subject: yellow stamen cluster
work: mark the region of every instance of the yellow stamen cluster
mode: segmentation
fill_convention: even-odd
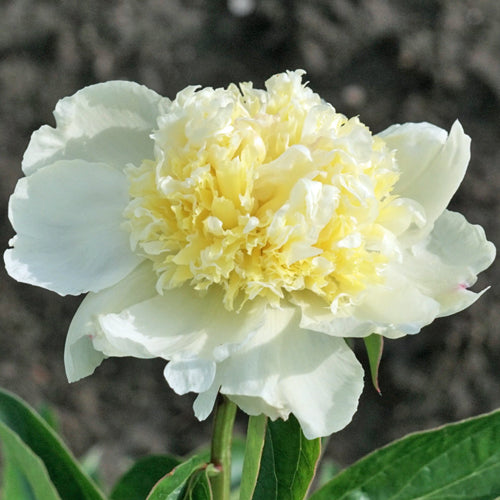
[[[231,310],[259,296],[278,306],[285,294],[309,289],[330,304],[340,296],[354,296],[371,284],[381,282],[383,268],[388,259],[383,250],[388,230],[382,222],[390,216],[391,191],[399,176],[393,156],[381,139],[373,136],[357,118],[348,119],[301,83],[302,71],[277,74],[266,82],[266,90],[255,90],[250,83],[219,89],[190,87],[179,93],[160,118],[155,135],[156,159],[128,169],[131,201],[125,212],[133,250],[153,261],[159,292],[188,282],[197,289],[205,290],[214,284],[223,288],[225,308]]]

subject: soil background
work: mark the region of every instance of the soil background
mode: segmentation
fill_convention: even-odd
[[[31,133],[45,123],[55,124],[51,114],[57,101],[86,85],[115,78],[138,81],[171,98],[188,84],[224,86],[231,82],[252,80],[259,88],[270,75],[286,69],[305,68],[310,86],[346,116],[359,115],[375,134],[393,123],[428,121],[448,129],[458,117],[472,140],[472,157],[466,178],[450,207],[465,214],[470,222],[481,224],[497,247],[500,242],[499,205],[500,171],[500,2],[494,0],[289,0],[236,1],[202,0],[85,0],[0,0],[0,248],[5,249],[13,232],[7,217],[7,200],[21,174],[20,163]],[[0,269],[0,385],[21,395],[37,408],[45,402],[53,406],[60,421],[63,435],[78,457],[92,450],[99,450],[108,486],[136,458],[148,453],[187,453],[208,440],[212,420],[199,424],[191,411],[193,396],[175,396],[162,377],[162,360],[109,359],[91,377],[70,385],[64,375],[63,352],[66,330],[81,298],[65,297],[15,282]],[[386,342],[380,379],[383,396],[379,397],[367,381],[359,410],[350,426],[332,437],[327,453],[343,467],[367,452],[405,434],[485,412],[500,406],[499,267],[495,264],[479,278],[477,289],[493,286],[473,307],[455,316],[437,320],[418,335]],[[245,415],[238,416],[238,429],[245,431]],[[366,363],[361,344],[356,346],[360,359]]]

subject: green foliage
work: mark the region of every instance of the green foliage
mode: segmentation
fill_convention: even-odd
[[[93,482],[82,470],[76,460],[45,420],[26,404],[17,397],[4,390],[0,390],[0,437],[3,447],[5,466],[3,478],[3,494],[5,499],[34,500],[104,500],[104,496]]]
[[[253,460],[259,457],[254,456],[261,449],[259,469],[255,480],[255,471],[244,465],[244,481],[246,480],[245,469],[251,472],[252,479],[254,482],[253,493],[248,485],[242,486],[241,500],[251,499],[256,500],[300,500],[304,499],[314,477],[321,450],[320,439],[307,440],[304,436],[297,420],[291,415],[287,421],[279,420],[267,423],[263,445],[261,445],[265,420],[256,417],[256,421],[249,423],[249,436],[254,430],[256,435],[252,447]]]
[[[430,431],[412,434],[369,455],[343,472],[312,495],[311,500],[387,500],[412,500],[416,499],[437,500],[491,500],[500,495],[500,410],[490,414],[478,417]]]
[[[120,479],[115,485],[111,493],[109,500],[144,500],[157,482],[178,465],[180,464],[180,460],[174,457],[165,455],[158,455],[154,456],[148,456],[137,461]]]
[[[379,394],[381,393],[378,380],[378,373],[384,345],[383,336],[375,334],[371,335],[363,339],[365,344],[369,361],[372,384]]]
[[[193,457],[178,466],[160,480],[154,487],[147,498],[147,500],[188,500],[186,499],[198,500],[202,499],[203,490],[210,492],[210,486],[204,484],[203,474],[199,477],[198,473],[208,470],[206,474],[214,472],[212,466],[206,463],[207,456],[203,454]],[[200,488],[195,492],[196,487]],[[210,496],[205,497],[209,500]]]
[[[500,497],[500,410],[492,413],[430,431],[410,435],[371,454],[322,484],[333,472],[335,464],[330,464],[317,479],[321,487],[311,495],[310,500],[450,500],[489,500]],[[26,404],[8,392],[0,390],[0,438],[3,453],[2,496],[5,500],[105,500],[103,495],[69,452],[50,426]],[[235,494],[241,480],[240,500],[304,500],[314,478],[321,451],[321,439],[306,440],[296,419],[292,416],[286,421],[269,422],[265,416],[250,417],[246,445],[236,439],[232,446],[233,462],[232,487]],[[115,486],[108,500],[215,500],[210,479],[220,473],[209,461],[209,453],[203,452],[182,463],[176,458],[169,456],[151,456],[138,460]],[[373,352],[381,352],[380,344]]]
[[[208,464],[208,465],[194,472],[189,479],[184,493],[182,497],[183,500],[210,500],[214,499],[210,478],[211,477],[218,473],[212,464]]]
[[[247,439],[243,466],[240,493],[240,500],[251,500],[256,486],[261,465],[261,461],[267,429],[267,418],[263,414],[258,416],[250,416],[248,426]]]
[[[3,445],[5,466],[3,476],[3,489],[2,487],[3,498],[21,500],[61,500],[42,461],[19,437],[16,433],[12,431],[4,424],[0,422],[0,436]]]

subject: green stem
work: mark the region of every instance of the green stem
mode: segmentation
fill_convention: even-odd
[[[219,396],[219,400],[217,406],[215,415],[211,449],[211,462],[220,472],[210,479],[214,500],[230,500],[231,470],[231,454],[232,434],[237,406],[224,396]]]

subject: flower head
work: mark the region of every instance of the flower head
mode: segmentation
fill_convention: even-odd
[[[267,92],[253,89],[249,84],[214,90],[187,88],[167,107],[154,134],[156,158],[128,168],[131,199],[125,213],[134,251],[152,261],[157,277],[157,293],[188,283],[198,290],[208,290],[213,284],[223,288],[225,308],[239,310],[247,301],[260,297],[273,307],[278,307],[288,294],[298,291],[310,291],[325,301],[325,306],[337,302],[345,303],[370,284],[381,282],[382,269],[390,259],[391,247],[382,248],[383,237],[392,235],[386,226],[403,212],[411,219],[411,210],[404,201],[398,203],[398,213],[392,209],[396,197],[390,194],[399,175],[393,153],[356,118],[348,120],[301,83],[300,72],[273,76],[267,83]]]
[[[469,290],[479,272],[491,264],[496,251],[481,228],[445,209],[464,176],[469,159],[469,140],[457,121],[449,133],[428,123],[396,125],[375,136],[356,118],[347,119],[302,83],[302,71],[278,74],[266,81],[266,90],[258,90],[248,83],[221,89],[187,87],[172,102],[139,85],[126,82],[111,82],[88,87],[56,105],[56,129],[45,126],[33,135],[22,164],[26,177],[20,180],[10,202],[9,217],[17,233],[5,255],[7,269],[14,278],[65,294],[88,293],[70,325],[65,356],[68,378],[73,381],[87,375],[107,356],[161,357],[168,361],[164,375],[176,393],[198,392],[194,413],[204,419],[211,411],[217,392],[223,392],[249,414],[264,413],[274,419],[295,413],[307,437],[325,436],[347,425],[355,411],[363,383],[363,370],[343,339],[378,334],[392,338],[415,333],[438,317],[456,312],[472,304],[480,295]]]

